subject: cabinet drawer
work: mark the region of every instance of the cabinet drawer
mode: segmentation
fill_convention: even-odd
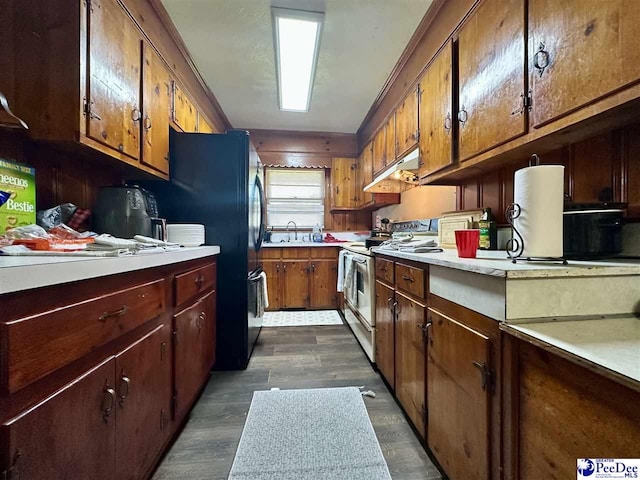
[[[196,269],[186,272],[175,277],[175,306],[179,306],[190,300],[195,298],[199,294],[208,290],[216,285],[216,279],[217,273],[216,264],[212,263]]]
[[[4,391],[11,393],[42,378],[52,372],[80,358],[95,349],[117,338],[161,314],[165,309],[165,294],[164,279],[154,281],[30,317],[20,319],[4,324],[0,324],[0,345],[5,353],[0,358],[0,383]]]
[[[415,268],[410,266],[399,263],[395,263],[395,281],[396,289],[403,291],[422,299],[426,299],[425,284],[425,271],[419,268]]]
[[[393,285],[394,279],[394,262],[377,257],[375,259],[375,265],[376,277]]]

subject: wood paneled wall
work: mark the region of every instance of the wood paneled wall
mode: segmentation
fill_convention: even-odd
[[[325,229],[335,231],[363,231],[371,229],[371,213],[366,211],[358,212],[330,212],[332,186],[330,173],[331,161],[333,157],[357,157],[357,139],[355,134],[350,134],[318,132],[264,130],[250,130],[251,139],[259,154],[263,164],[293,167],[320,167],[325,168],[326,175],[325,188]]]
[[[540,155],[541,164],[560,164],[565,166],[565,190],[575,202],[597,202],[601,191],[606,188],[612,189],[614,202],[629,202],[628,216],[629,220],[640,220],[640,122],[621,129],[611,131],[565,147]],[[507,206],[513,202],[513,178],[515,171],[528,165],[528,159],[482,175],[461,184],[458,199],[458,209],[463,210],[489,206],[500,223],[506,223],[504,213]]]

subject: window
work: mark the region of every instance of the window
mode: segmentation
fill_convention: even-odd
[[[273,228],[286,228],[288,221],[294,221],[298,228],[311,228],[318,224],[324,227],[324,219],[325,173],[324,169],[266,168],[267,225]]]

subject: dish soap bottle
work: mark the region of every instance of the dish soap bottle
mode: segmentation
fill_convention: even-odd
[[[322,234],[322,230],[319,224],[316,224],[316,225],[313,229],[312,241],[315,243],[322,243],[323,241]]]
[[[485,208],[479,222],[480,237],[479,242],[479,248],[486,250],[497,250],[497,227],[496,222],[492,219],[491,210],[490,208]]]

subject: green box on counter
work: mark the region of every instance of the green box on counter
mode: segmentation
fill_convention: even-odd
[[[36,223],[36,196],[35,169],[27,166],[17,164],[0,158],[0,193],[0,204],[0,235],[13,228]]]

